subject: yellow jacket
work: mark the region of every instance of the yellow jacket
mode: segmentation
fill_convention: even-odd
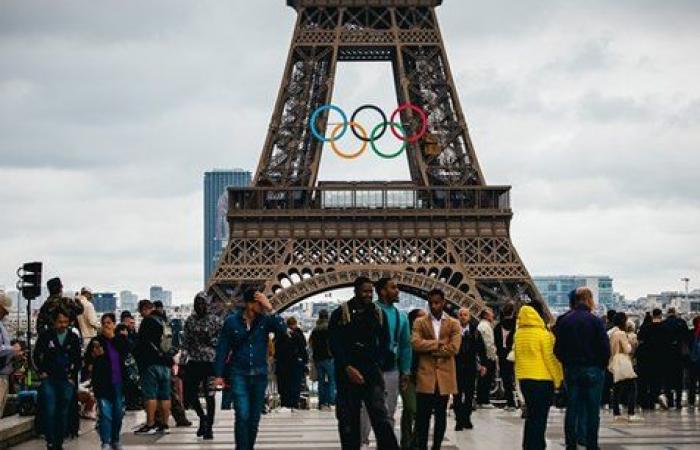
[[[563,372],[561,364],[554,355],[554,336],[546,327],[544,321],[531,306],[523,306],[519,311],[514,339],[513,349],[515,356],[515,375],[517,380],[525,379],[536,380],[552,380],[556,389],[561,385],[563,378]]]

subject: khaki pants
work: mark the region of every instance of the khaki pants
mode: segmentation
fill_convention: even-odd
[[[5,375],[0,375],[0,418],[2,418],[4,409],[6,402],[9,390],[9,377]]]

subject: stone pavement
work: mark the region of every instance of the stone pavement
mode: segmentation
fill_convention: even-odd
[[[645,422],[630,424],[613,424],[610,413],[604,413],[600,441],[602,450],[700,449],[700,410],[696,411],[658,411],[645,416]],[[335,418],[332,412],[304,411],[291,413],[272,413],[264,416],[256,449],[263,450],[308,449],[339,450]],[[474,430],[458,432],[453,431],[454,424],[452,416],[448,423],[447,441],[443,449],[495,450],[520,448],[522,425],[519,412],[510,412],[494,409],[476,411],[473,416]],[[233,420],[231,411],[218,411],[214,441],[205,442],[195,437],[196,423],[190,428],[173,428],[170,436],[135,436],[132,431],[143,419],[143,413],[128,413],[124,429],[123,444],[127,450],[163,449],[168,450],[234,449]],[[99,448],[99,440],[94,428],[94,422],[83,421],[83,434],[78,440],[66,443],[66,450],[90,450]],[[552,409],[547,436],[550,449],[563,449],[563,412]],[[44,448],[43,442],[36,439],[13,448],[20,450],[39,450]],[[189,412],[191,418],[195,417]]]

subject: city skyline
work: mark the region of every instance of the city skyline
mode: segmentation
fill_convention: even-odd
[[[43,260],[46,279],[57,274],[70,286],[95,285],[108,292],[118,292],[123,285],[144,293],[155,279],[171,288],[176,299],[190,299],[201,287],[203,248],[201,173],[213,166],[255,169],[281,76],[295,14],[280,2],[262,2],[252,9],[247,2],[149,2],[149,6],[87,1],[71,6],[27,0],[5,2],[0,20],[0,55],[9,63],[0,68],[0,169],[3,182],[0,205],[6,214],[0,239],[0,284],[14,286],[16,268],[25,261]],[[498,2],[460,7],[460,2],[448,1],[438,10],[462,105],[488,183],[512,185],[513,239],[531,274],[606,273],[615,279],[617,288],[631,299],[662,290],[681,290],[681,277],[690,277],[692,287],[700,276],[699,190],[696,179],[700,163],[695,147],[700,137],[700,88],[697,84],[700,66],[693,54],[700,43],[700,33],[694,25],[700,12],[695,2],[623,2],[549,3],[526,1],[505,8]],[[340,67],[333,101],[350,108],[370,100],[390,110],[397,102],[386,94],[392,76],[386,65],[369,63],[363,70]],[[340,179],[405,178],[405,161],[386,162],[366,157],[349,164],[323,153],[323,177]],[[241,35],[260,43],[255,56]],[[285,32],[272,38],[266,30],[273,26]]]

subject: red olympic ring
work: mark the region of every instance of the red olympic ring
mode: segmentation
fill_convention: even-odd
[[[420,107],[414,104],[408,102],[399,106],[390,116],[390,122],[396,122],[396,115],[404,110],[409,109],[417,113],[420,117],[422,124],[421,128],[419,132],[407,137],[401,136],[393,125],[390,126],[391,131],[397,139],[405,141],[409,143],[414,143],[424,137],[428,130],[428,120],[427,113]]]

